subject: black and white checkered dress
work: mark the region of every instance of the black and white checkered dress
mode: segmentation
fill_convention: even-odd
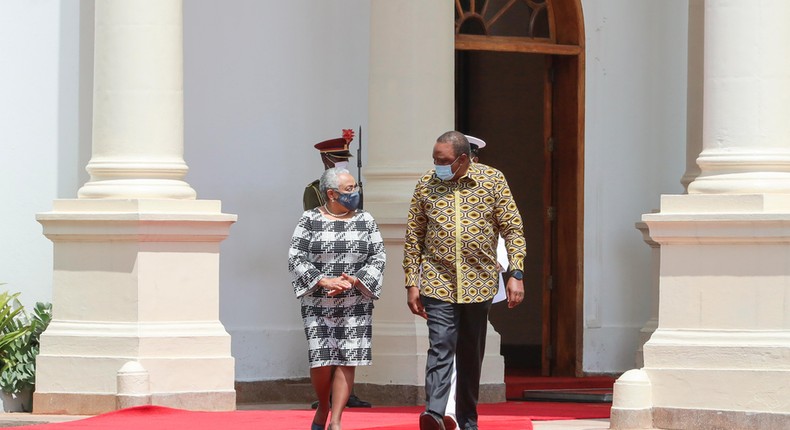
[[[350,366],[369,365],[372,361],[371,342],[373,301],[379,298],[382,284],[385,264],[385,248],[378,226],[370,214],[360,210],[347,220],[330,220],[324,217],[317,208],[304,212],[294,232],[289,251],[289,269],[294,277],[292,284],[297,297],[301,299],[301,312],[309,347],[310,368],[333,365]],[[323,276],[338,277],[343,273],[356,276],[364,286],[354,288],[332,297],[327,297],[325,289],[318,286],[318,282]]]

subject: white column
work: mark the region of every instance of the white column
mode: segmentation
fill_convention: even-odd
[[[405,221],[408,205],[417,180],[425,171],[432,167],[432,149],[437,137],[443,133],[454,128],[454,11],[452,3],[407,0],[371,2],[371,31],[369,101],[369,138],[371,148],[364,174],[366,181],[365,205],[371,204],[377,219],[385,217]]]
[[[97,0],[95,7],[94,96],[92,157],[87,167],[92,179],[79,190],[79,198],[166,198],[195,199],[196,193],[183,179],[188,169],[183,159],[183,92],[182,1],[164,0],[111,1]]]
[[[704,94],[703,149],[697,161],[702,174],[689,185],[689,193],[790,193],[790,74],[790,56],[786,55],[790,32],[787,20],[790,16],[790,2],[779,0],[765,0],[744,2],[720,0],[705,1]]]
[[[369,143],[368,165],[363,172],[365,179],[365,208],[375,216],[384,236],[388,259],[384,288],[391,293],[384,296],[374,312],[375,324],[374,366],[359,369],[357,375],[358,392],[364,397],[364,390],[380,390],[391,399],[404,402],[424,403],[424,381],[428,342],[425,322],[408,311],[405,301],[404,276],[401,266],[406,217],[410,200],[418,178],[432,166],[432,149],[438,135],[454,128],[454,7],[452,2],[438,1],[404,0],[400,1],[375,1],[371,3],[371,54],[369,100]],[[500,337],[489,324],[486,356],[481,383],[481,401],[504,401],[504,359],[499,355]]]
[[[687,195],[662,195],[660,212],[642,215],[652,240],[660,246],[659,312],[658,327],[644,346],[644,367],[641,373],[629,373],[639,381],[637,390],[615,390],[611,428],[633,428],[634,421],[651,428],[693,429],[706,428],[790,429],[790,318],[790,201],[790,58],[784,45],[790,38],[790,1],[776,0],[741,2],[726,0],[704,0],[705,32],[703,150],[698,160],[702,172],[689,186]],[[633,402],[617,396],[634,397]],[[648,414],[645,403],[653,405]]]
[[[686,155],[686,170],[680,181],[687,192],[689,184],[698,177],[701,171],[697,163],[697,159],[702,151],[702,131],[704,95],[704,0],[689,0],[687,64],[687,96]]]
[[[52,211],[36,215],[46,237],[54,242],[53,321],[41,338],[41,349],[38,355],[33,409],[35,413],[99,414],[130,403],[129,387],[117,379],[127,371],[126,363],[133,362],[146,371],[146,389],[130,394],[143,396],[143,402],[177,408],[205,410],[235,410],[234,360],[231,355],[230,338],[219,320],[219,247],[237,216],[222,213],[220,201],[196,200],[194,190],[182,180],[187,168],[182,158],[183,142],[181,0],[96,0],[94,128],[93,156],[88,167],[92,178],[80,191],[78,199],[55,200]]]

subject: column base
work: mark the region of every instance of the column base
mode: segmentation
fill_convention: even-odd
[[[636,367],[640,368],[644,366],[644,346],[649,340],[653,333],[657,330],[658,326],[658,319],[654,317],[647,321],[647,322],[640,331],[639,338],[639,346],[636,351],[635,356]]]
[[[658,408],[630,410],[612,408],[610,418],[610,429],[640,429],[711,430],[728,429],[751,430],[769,430],[790,428],[790,414],[763,413],[748,411],[731,411],[696,409],[674,408]]]
[[[41,349],[36,361],[36,390],[33,410],[38,413],[95,414],[116,410],[120,394],[121,404],[125,404],[124,396],[150,396],[150,404],[187,409],[210,410],[235,410],[234,369],[230,338],[219,319],[219,260],[220,242],[225,239],[236,216],[222,213],[220,201],[148,199],[55,200],[53,211],[37,214],[46,236],[53,241],[54,266],[53,277],[53,320],[41,337]],[[119,372],[127,375],[125,365],[131,361],[147,374],[147,383],[133,389],[118,385]]]
[[[654,429],[653,424],[652,409],[618,409],[612,408],[610,412],[610,429],[626,429],[630,430],[637,429]]]
[[[196,193],[186,181],[159,179],[136,179],[132,180],[111,180],[91,181],[87,183],[77,192],[80,199],[167,199],[190,200],[196,199]]]
[[[650,380],[646,372],[637,368],[626,372],[614,383],[614,393],[612,406],[610,414],[610,429],[652,429],[652,388]]]
[[[95,415],[116,410],[116,395],[112,394],[70,393],[34,393],[33,414],[87,415]],[[236,391],[195,392],[167,393],[156,393],[151,396],[151,405],[182,409],[212,411],[231,411],[236,409]]]
[[[644,373],[649,377],[653,426],[662,429],[765,429],[790,428],[790,370],[787,365],[790,354],[790,327],[787,320],[790,272],[786,257],[790,251],[790,194],[764,194],[747,194],[662,196],[661,212],[642,215],[652,239],[661,245],[659,326],[644,347]]]
[[[664,429],[683,429],[706,430],[731,429],[748,430],[769,430],[790,428],[790,414],[780,414],[763,412],[741,411],[730,411],[695,409],[669,408],[654,408],[652,414],[655,428]]]

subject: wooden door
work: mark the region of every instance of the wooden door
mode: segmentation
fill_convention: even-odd
[[[583,153],[584,35],[580,0],[528,0],[517,2],[502,0],[456,0],[456,109],[457,129],[493,143],[481,152],[481,160],[503,171],[510,183],[527,226],[528,258],[527,299],[533,304],[514,314],[501,317],[492,309],[492,323],[497,327],[496,318],[503,318],[500,327],[516,327],[502,336],[506,368],[517,368],[525,364],[545,375],[582,376],[583,248]]]
[[[543,55],[482,51],[461,51],[456,54],[456,129],[484,140],[487,145],[480,150],[480,162],[494,167],[503,172],[508,181],[524,222],[528,257],[525,261],[525,299],[522,305],[514,309],[508,309],[505,302],[494,304],[489,318],[502,339],[501,348],[508,369],[549,374],[550,363],[544,362],[551,351],[551,319],[543,317],[551,307],[551,290],[547,288],[551,273],[552,225],[552,187],[551,154],[549,142],[551,131],[551,87],[548,57]]]

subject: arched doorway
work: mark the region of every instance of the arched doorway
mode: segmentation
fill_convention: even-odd
[[[528,302],[515,310],[493,307],[490,320],[501,336],[506,369],[524,370],[547,376],[582,376],[583,272],[583,205],[584,33],[581,0],[456,0],[456,130],[482,138],[489,144],[481,152],[480,161],[502,170],[508,179],[524,219],[528,246],[526,289]]]

